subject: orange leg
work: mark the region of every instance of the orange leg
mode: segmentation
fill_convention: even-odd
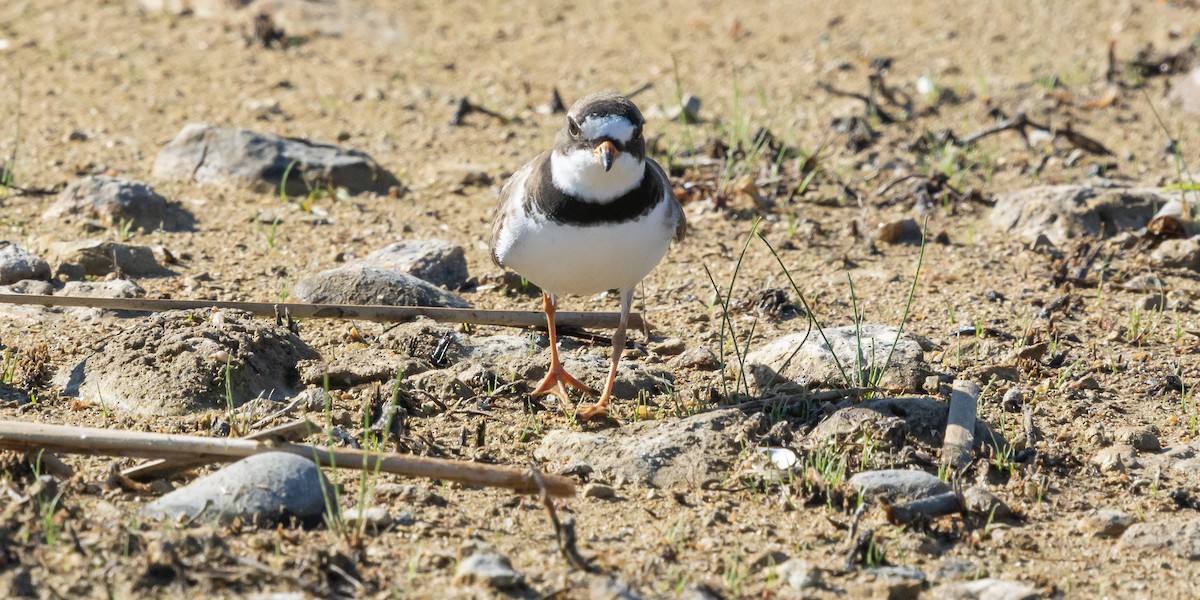
[[[531,394],[535,396],[553,393],[566,403],[570,402],[567,386],[573,387],[590,395],[597,394],[594,389],[579,381],[565,371],[560,361],[557,348],[555,317],[556,304],[554,297],[544,292],[543,297],[544,310],[547,316],[548,332],[551,354],[551,363],[547,373],[536,389]]]
[[[619,362],[625,348],[627,323],[631,307],[633,295],[633,289],[622,291],[621,300],[621,316],[620,323],[612,338],[613,346],[610,370],[602,393],[598,402],[593,405],[581,407],[577,412],[578,418],[584,422],[599,416],[606,416],[608,412],[608,405],[618,370]]]

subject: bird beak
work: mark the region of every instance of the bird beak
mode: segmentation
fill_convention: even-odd
[[[598,162],[606,172],[610,170],[614,162],[620,155],[619,151],[612,142],[606,140],[596,147],[593,152]]]

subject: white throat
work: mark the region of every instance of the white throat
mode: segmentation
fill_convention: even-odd
[[[587,202],[604,203],[620,197],[634,189],[641,184],[645,169],[645,162],[627,153],[620,154],[607,172],[599,165],[593,153],[586,149],[578,149],[565,153],[554,151],[550,156],[552,180],[557,188],[570,195]]]

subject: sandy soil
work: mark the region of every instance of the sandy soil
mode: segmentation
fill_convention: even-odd
[[[1019,518],[996,524],[954,516],[911,528],[888,525],[877,510],[864,516],[890,565],[915,567],[934,584],[983,576],[1026,582],[1051,597],[1197,597],[1200,566],[1171,552],[1131,551],[1080,528],[1094,508],[1116,508],[1143,522],[1178,524],[1196,519],[1195,476],[1099,471],[1089,463],[1104,439],[1127,425],[1152,427],[1165,448],[1195,440],[1197,408],[1175,389],[1149,391],[1147,380],[1175,375],[1189,389],[1200,380],[1196,311],[1146,312],[1146,334],[1126,336],[1144,293],[1122,289],[1121,282],[1153,271],[1183,298],[1200,293],[1196,271],[1154,269],[1144,251],[1113,249],[1083,283],[1055,285],[1053,260],[988,223],[991,199],[1036,184],[1082,182],[1097,172],[1132,186],[1163,186],[1179,181],[1169,139],[1149,108],[1157,107],[1189,165],[1200,165],[1196,119],[1166,102],[1169,77],[1147,77],[1141,89],[1106,84],[1108,45],[1125,61],[1149,45],[1161,51],[1184,50],[1200,38],[1200,13],[1192,2],[915,2],[889,3],[666,1],[643,3],[345,2],[333,21],[279,21],[295,38],[283,50],[246,43],[248,13],[213,19],[142,10],[135,1],[9,0],[0,5],[0,149],[22,187],[52,188],[89,173],[108,172],[147,182],[197,216],[195,231],[133,233],[131,243],[164,246],[181,259],[176,276],[138,280],[150,297],[274,301],[300,278],[401,239],[443,238],[465,246],[472,275],[485,282],[499,275],[485,247],[496,195],[506,176],[549,144],[563,117],[534,111],[558,89],[567,103],[592,90],[649,88],[634,98],[651,116],[689,93],[704,101],[697,125],[651,117],[646,131],[678,180],[697,186],[686,207],[691,233],[644,282],[643,303],[657,336],[719,350],[721,314],[704,269],[727,287],[755,219],[826,326],[850,324],[855,305],[870,323],[900,324],[920,247],[871,242],[874,224],[919,215],[905,184],[880,195],[880,187],[903,175],[941,171],[974,198],[937,201],[928,212],[930,237],[944,233],[949,243],[927,245],[906,328],[940,346],[929,357],[938,372],[970,374],[1003,363],[1022,342],[1054,341],[1069,353],[1064,366],[1022,365],[1018,382],[1034,399],[1038,456],[1005,472],[981,467],[993,491],[1019,511]],[[4,456],[0,485],[13,490],[0,514],[0,579],[15,587],[25,577],[41,597],[239,596],[262,590],[371,597],[491,596],[491,591],[452,584],[458,547],[479,539],[501,550],[528,579],[520,597],[586,597],[596,577],[573,569],[560,557],[540,502],[502,492],[430,484],[448,505],[390,508],[416,511],[417,524],[355,541],[333,530],[174,528],[138,522],[135,510],[150,496],[106,487],[109,459],[67,457],[78,470],[53,521],[61,535],[50,544],[36,509],[14,503],[33,477],[17,457]],[[637,486],[620,488],[617,500],[573,498],[558,508],[576,519],[580,551],[643,595],[669,597],[701,583],[727,597],[884,597],[914,592],[845,562],[854,508],[802,495],[783,502],[775,492],[702,489],[697,485],[653,492]],[[199,121],[340,143],[368,152],[405,183],[401,197],[317,198],[321,220],[274,195],[151,179],[155,153],[186,123]],[[0,341],[22,353],[44,343],[48,359],[17,384],[39,402],[0,404],[3,418],[206,435],[214,417],[133,418],[59,396],[48,374],[74,363],[128,321],[94,313],[31,313],[1,308]],[[448,456],[525,465],[546,430],[583,428],[553,410],[530,414],[522,395],[497,399],[493,417],[456,413],[414,421],[414,434]],[[736,167],[758,179],[769,209],[722,185],[720,167],[684,168],[685,154],[713,138],[734,147],[761,126],[812,162],[788,156],[773,179],[766,160],[740,156]],[[954,153],[920,144],[947,128],[960,138],[996,123],[995,109],[1083,132],[1107,146],[1115,156],[1076,155],[1064,140],[1028,148],[1014,132],[1000,133]],[[895,123],[870,121],[879,138],[858,151],[830,123],[863,113],[863,103],[822,87],[865,94],[874,59],[890,58],[885,83],[914,97],[914,112]],[[51,198],[0,192],[0,237],[41,252],[51,241],[121,233],[72,231],[40,218]],[[752,239],[733,292],[736,301],[788,283],[766,246]],[[716,372],[677,370],[676,391],[693,411],[730,401]],[[757,560],[775,550],[821,570],[823,584],[798,591]],[[305,322],[300,336],[329,359],[351,350],[346,323]],[[462,294],[477,307],[537,310],[538,298],[485,289]],[[756,322],[751,347],[803,327],[804,319],[757,318],[748,310],[732,318]],[[979,414],[1000,430],[1019,437],[1021,415],[1005,412],[994,389]],[[508,117],[507,122],[474,113],[459,127],[448,124],[461,97]],[[458,436],[486,418],[490,437],[483,448],[459,447]],[[351,422],[371,390],[349,390],[339,416]],[[612,310],[611,297],[567,299],[568,310]],[[255,216],[264,210],[283,216],[273,246]],[[978,323],[1009,335],[981,338],[954,334]],[[1036,314],[1063,295],[1073,307],[1048,320]],[[357,477],[339,474],[350,507],[359,493]],[[164,539],[183,557],[164,568]],[[383,333],[382,325],[358,325],[368,340]],[[619,421],[635,416],[628,399],[617,407]],[[464,183],[464,174],[481,172],[490,184]],[[964,564],[967,572],[939,577],[942,567]],[[943,95],[917,91],[923,76]],[[1099,389],[1072,386],[1090,375]],[[855,466],[862,448],[846,448]]]

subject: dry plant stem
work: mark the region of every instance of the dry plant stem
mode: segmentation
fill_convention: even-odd
[[[926,520],[963,511],[962,499],[957,492],[948,492],[911,501],[892,505],[882,505],[885,516],[889,522],[895,525],[905,525],[920,520]]]
[[[273,443],[239,439],[218,439],[193,436],[114,430],[10,421],[0,421],[0,448],[24,452],[42,449],[55,452],[147,458],[172,458],[202,460],[206,462],[226,462],[265,452],[278,451],[315,459],[320,465],[338,468],[362,468],[402,475],[452,481],[464,484],[506,488],[525,493],[539,492],[539,486],[529,478],[525,470],[515,468],[449,460],[290,443]],[[575,483],[566,477],[543,475],[547,493],[553,496],[573,496]]]
[[[120,474],[136,481],[147,481],[163,477],[190,468],[204,465],[208,461],[200,460],[176,459],[158,459],[122,470]],[[289,423],[247,435],[238,439],[262,441],[293,441],[301,439],[320,428],[307,419],[300,419]]]
[[[948,417],[944,440],[942,463],[960,471],[970,462],[973,456],[975,426],[977,415],[977,404],[981,389],[971,381],[955,380],[952,387]]]
[[[560,552],[569,565],[589,573],[599,573],[600,569],[589,563],[579,552],[576,545],[576,536],[573,519],[569,518],[564,522],[559,520],[551,498],[547,490],[543,476],[533,463],[531,464],[528,473],[529,478],[537,484],[541,500],[554,527],[556,539]]]
[[[157,312],[175,310],[212,308],[243,310],[259,316],[272,317],[283,313],[293,318],[323,318],[357,320],[385,323],[406,322],[422,316],[436,322],[517,327],[545,327],[545,313],[532,311],[484,310],[435,307],[252,302],[72,297],[26,294],[0,294],[0,303],[23,305],[62,306]],[[556,321],[559,326],[587,328],[615,328],[621,323],[621,315],[616,312],[591,313],[587,312],[557,312]],[[629,326],[639,328],[645,326],[640,313],[629,314]]]

